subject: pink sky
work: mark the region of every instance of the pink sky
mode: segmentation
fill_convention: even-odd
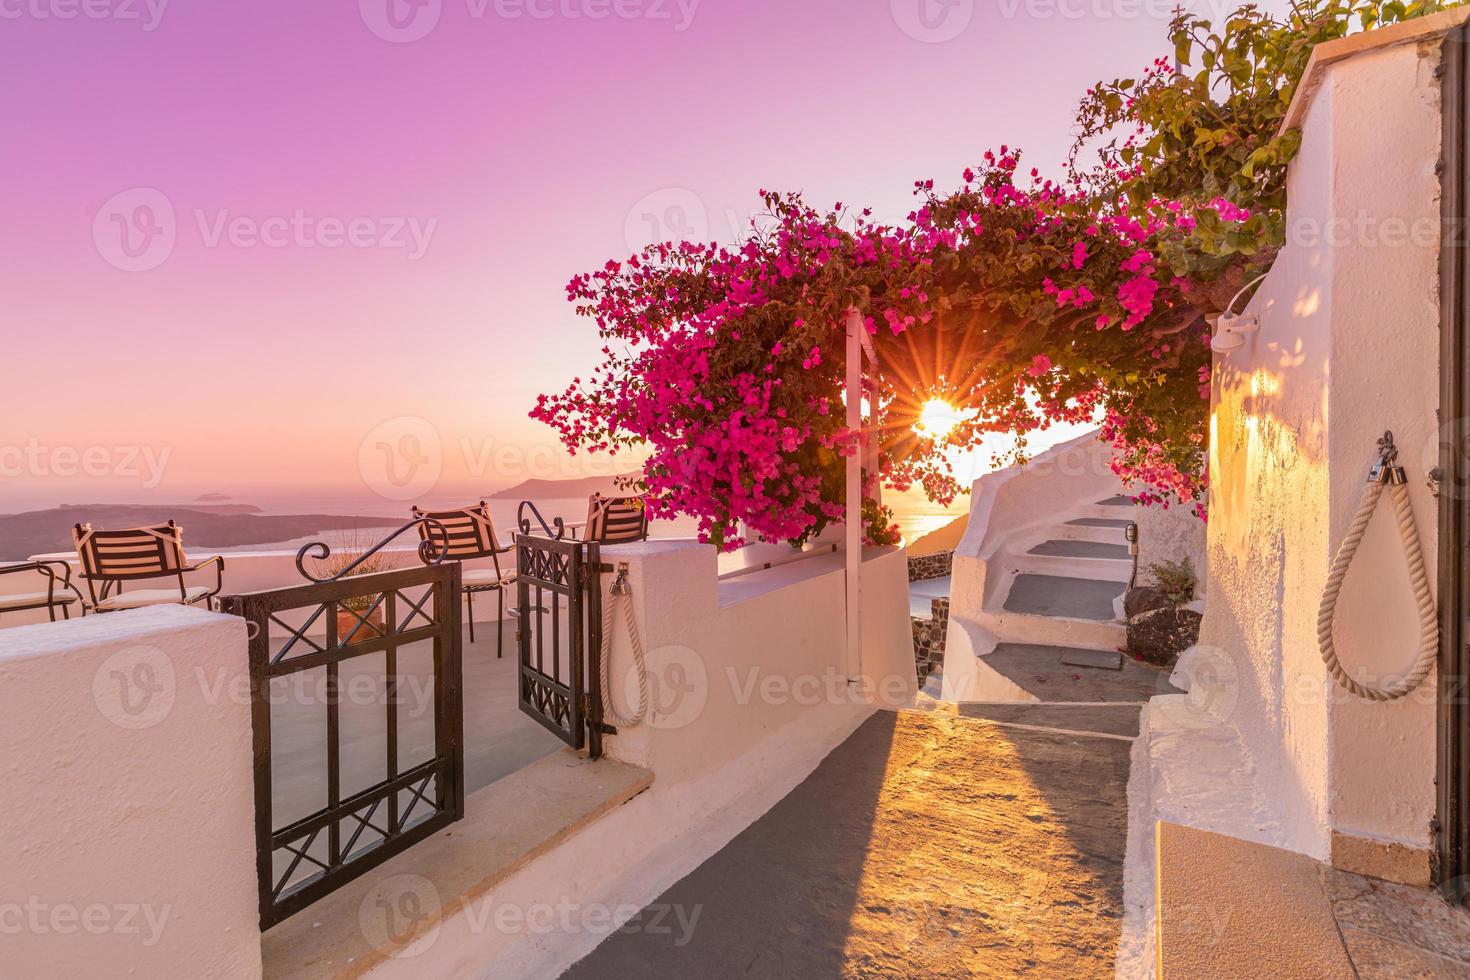
[[[1098,77],[1130,73],[1166,49],[1164,21],[1131,4],[934,0],[690,0],[428,0],[215,0],[211,2],[87,0],[97,17],[81,15],[82,0],[0,0],[0,118],[4,118],[0,365],[0,512],[71,502],[180,499],[219,490],[244,500],[294,487],[343,496],[383,491],[378,442],[435,456],[441,491],[496,489],[530,475],[568,476],[547,430],[525,417],[535,397],[593,365],[599,342],[563,299],[570,276],[626,254],[647,213],[721,241],[750,216],[759,187],[804,189],[815,203],[852,202],[895,217],[908,210],[912,180],[930,176],[947,185],[988,146],[1019,143],[1046,170],[1064,158],[1076,97]],[[385,41],[389,1],[415,42]],[[947,41],[929,44],[915,15],[921,2]],[[173,236],[142,237],[143,203]]]

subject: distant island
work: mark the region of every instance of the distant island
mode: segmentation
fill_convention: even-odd
[[[72,527],[78,523],[90,523],[100,528],[123,528],[161,524],[171,519],[184,529],[185,548],[227,548],[279,542],[327,531],[380,526],[385,522],[379,518],[332,515],[262,516],[258,507],[241,504],[192,504],[176,505],[65,505],[52,509],[0,516],[0,560],[15,561],[37,554],[72,551]]]
[[[588,477],[563,480],[551,479],[531,479],[492,495],[492,499],[538,500],[586,498],[597,492],[605,496],[626,493],[618,485],[618,480],[637,479],[642,475],[636,471],[624,474],[604,477]]]

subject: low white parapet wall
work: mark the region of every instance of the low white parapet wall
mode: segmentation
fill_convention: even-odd
[[[621,927],[631,915],[706,860],[795,787],[875,709],[912,705],[917,688],[908,613],[906,555],[902,549],[867,549],[863,566],[863,679],[850,685],[845,665],[845,576],[842,553],[821,555],[747,575],[720,579],[714,549],[690,542],[653,541],[601,549],[605,562],[627,562],[633,605],[648,662],[652,719],[607,738],[608,756],[653,770],[652,787],[495,888],[475,904],[478,915],[461,914],[440,924],[431,941],[377,967],[373,976],[491,975],[508,980],[556,976]],[[486,927],[499,908],[517,913],[557,910],[557,922],[573,924],[532,933]],[[614,619],[613,677],[619,708],[629,710],[631,653],[622,621]]]
[[[0,736],[11,797],[0,815],[0,862],[10,886],[0,898],[5,974],[180,976],[254,979],[262,975],[254,839],[253,754],[245,623],[229,616],[170,606],[0,631]],[[718,555],[706,544],[657,541],[602,549],[606,562],[627,564],[634,614],[649,659],[650,720],[608,737],[608,756],[653,770],[652,786],[503,880],[464,914],[445,919],[432,936],[367,969],[375,976],[483,975],[535,977],[556,975],[780,800],[876,709],[912,705],[916,684],[908,614],[906,558],[903,549],[868,548],[862,568],[862,677],[847,677],[844,555],[828,552],[749,574],[720,578]],[[609,910],[596,928],[551,933],[531,928],[488,928],[480,912],[500,908]],[[627,709],[631,652],[621,620],[614,620],[613,674],[619,704]],[[413,861],[410,848],[394,864]],[[323,921],[322,933],[344,925]]]
[[[717,578],[716,553],[706,545],[657,541],[602,549],[604,562],[626,563],[648,665],[651,705],[649,722],[609,739],[610,755],[653,770],[663,780],[706,771],[714,753],[731,759],[762,738],[763,733],[792,721],[814,706],[837,704],[908,706],[917,692],[904,550],[891,548],[868,548],[862,567],[861,592],[862,676],[853,684],[844,667],[846,654],[844,553],[835,551],[737,578]],[[626,629],[620,619],[613,622],[612,690],[624,712],[637,690]]]
[[[0,631],[0,766],[7,789],[0,816],[0,973],[9,976],[258,978],[262,972],[254,868],[254,809],[251,722],[248,700],[226,694],[249,686],[243,621],[180,607],[166,607]]]

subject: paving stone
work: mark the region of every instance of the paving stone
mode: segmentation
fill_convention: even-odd
[[[1011,612],[1043,616],[1102,621],[1114,621],[1113,600],[1123,594],[1127,583],[1046,575],[1025,574],[1015,577],[1003,608]]]
[[[1461,976],[1470,976],[1470,912],[1451,906],[1434,890],[1377,880],[1324,866],[1322,872],[1323,884],[1339,922],[1344,928],[1351,927],[1467,964]]]
[[[1039,727],[1063,729],[1076,732],[1137,737],[1140,727],[1141,703],[1120,703],[1089,705],[1052,705],[1021,702],[1009,703],[958,703],[957,712],[963,717],[985,719],[1001,723],[1022,724]]]
[[[1470,964],[1440,956],[1415,947],[1349,926],[1340,925],[1340,931],[1359,980],[1451,980],[1461,980],[1470,975]]]
[[[806,781],[714,856],[659,897],[652,907],[701,909],[690,934],[648,932],[652,911],[641,914],[565,975],[573,980],[628,980],[652,977],[769,978],[1112,977],[1121,928],[1128,741],[1035,732],[941,714],[879,712],[828,757]]]
[[[1075,649],[1061,646],[1002,643],[982,659],[984,663],[1039,700],[1051,702],[1143,702],[1156,695],[1184,693],[1169,683],[1167,670],[1126,658],[1120,672],[1072,668],[1061,663],[1061,657]]]
[[[1123,655],[1119,652],[1087,650],[1074,650],[1063,654],[1060,659],[1063,665],[1090,669],[1121,670],[1123,663]]]

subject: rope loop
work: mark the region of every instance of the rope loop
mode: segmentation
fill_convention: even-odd
[[[1403,468],[1396,465],[1397,452],[1389,431],[1379,442],[1378,454],[1358,509],[1348,531],[1335,556],[1323,594],[1318,617],[1318,642],[1323,661],[1337,683],[1353,695],[1366,700],[1384,702],[1400,699],[1419,687],[1430,673],[1438,659],[1439,631],[1437,611],[1430,589],[1419,537],[1410,504],[1407,483]],[[1417,660],[1407,675],[1388,687],[1378,687],[1361,683],[1350,676],[1339,660],[1334,639],[1334,621],[1341,587],[1384,491],[1388,487],[1403,545],[1412,588],[1419,614],[1419,651]]]
[[[649,684],[642,643],[633,612],[631,590],[627,583],[627,565],[623,564],[619,567],[609,600],[603,604],[602,629],[602,654],[600,660],[600,687],[604,716],[619,728],[636,726],[646,719],[649,700]],[[620,715],[612,697],[610,680],[613,643],[613,605],[621,607],[623,618],[629,638],[639,683],[638,707],[635,714],[628,716]]]

